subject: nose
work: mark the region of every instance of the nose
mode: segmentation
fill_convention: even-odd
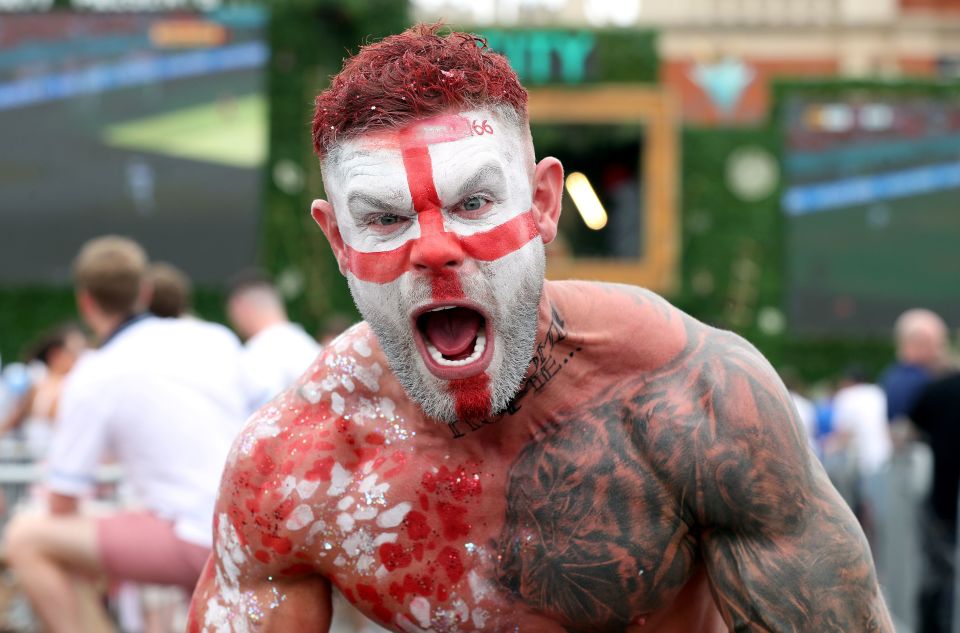
[[[464,262],[464,252],[458,238],[454,233],[442,232],[437,234],[422,236],[414,241],[411,252],[411,264],[417,271],[425,273],[441,273],[446,270],[457,270]]]
[[[463,264],[465,255],[457,234],[444,231],[442,216],[438,209],[432,209],[418,213],[421,235],[413,243],[411,253],[411,264],[415,270],[425,273],[441,273],[447,270],[456,270]]]

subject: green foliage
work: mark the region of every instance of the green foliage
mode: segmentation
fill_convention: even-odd
[[[848,364],[859,363],[875,374],[893,359],[892,345],[887,339],[803,338],[790,335],[788,328],[780,330],[761,327],[764,313],[774,312],[782,315],[785,304],[785,226],[780,208],[781,187],[776,187],[767,197],[746,202],[733,193],[728,184],[729,159],[736,151],[748,148],[769,152],[774,157],[780,156],[780,139],[778,129],[771,126],[759,128],[733,128],[685,129],[682,136],[681,197],[682,248],[681,287],[673,301],[696,317],[715,326],[736,331],[756,345],[777,368],[789,367],[806,380],[815,381],[838,376]]]
[[[21,356],[27,352],[29,347],[40,334],[64,322],[77,319],[74,296],[71,289],[60,287],[31,286],[20,288],[0,288],[0,355],[4,364],[18,360],[22,360]]]
[[[407,3],[400,1],[363,1],[303,0],[272,4],[269,42],[272,54],[268,72],[269,118],[269,149],[265,188],[265,208],[261,233],[261,262],[275,277],[295,279],[296,294],[289,300],[291,317],[304,324],[308,331],[316,331],[329,316],[342,313],[352,319],[357,316],[344,279],[339,272],[327,242],[309,214],[311,201],[324,195],[318,162],[313,152],[310,127],[314,97],[340,68],[343,59],[363,44],[400,31],[408,26]]]
[[[605,82],[631,82],[654,83],[658,81],[660,66],[660,61],[658,53],[656,32],[651,31],[624,30],[605,30],[596,32],[601,43],[597,50],[596,64],[598,69],[598,76]]]
[[[776,154],[776,139],[769,129],[710,129],[684,129],[682,136],[681,196],[682,212],[682,289],[677,301],[694,314],[713,324],[752,333],[759,308],[769,306],[779,306],[781,301],[781,276],[783,244],[779,210],[778,189],[759,201],[746,202],[738,198],[726,184],[727,162],[734,151],[747,147]]]

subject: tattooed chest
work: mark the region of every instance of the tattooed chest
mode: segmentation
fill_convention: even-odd
[[[588,415],[563,421],[545,438],[526,447],[517,458],[508,475],[506,520],[498,541],[497,582],[528,607],[562,624],[569,631],[621,631],[670,603],[688,579],[694,563],[695,545],[681,514],[680,502],[650,471],[625,436],[618,420],[600,421]]]

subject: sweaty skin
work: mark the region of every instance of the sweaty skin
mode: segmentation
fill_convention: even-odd
[[[540,305],[537,345],[525,385],[509,412],[485,422],[445,426],[424,418],[389,372],[375,338],[364,323],[354,327],[326,349],[301,382],[248,422],[230,457],[216,514],[216,550],[194,597],[190,631],[326,631],[329,582],[372,619],[395,631],[637,631],[665,633],[735,631],[891,631],[862,532],[808,450],[787,393],[765,361],[743,340],[690,319],[654,295],[635,288],[576,282],[547,282]]]

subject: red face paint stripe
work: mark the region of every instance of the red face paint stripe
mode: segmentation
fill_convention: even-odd
[[[417,219],[420,230],[420,237],[417,241],[427,238],[431,238],[441,236],[445,233],[443,217],[439,207],[432,207],[422,211],[418,211]]]
[[[462,288],[459,277],[455,271],[447,269],[431,279],[431,283],[432,297],[435,302],[442,302],[459,300],[464,298],[464,294]]]
[[[488,231],[478,233],[461,238],[462,249],[472,258],[483,261],[493,261],[509,254],[519,249],[539,234],[532,209]]]
[[[357,251],[348,245],[344,244],[347,255],[349,269],[357,278],[368,282],[382,284],[393,282],[406,272],[413,243],[412,239],[396,249],[382,252],[367,252]]]
[[[528,211],[488,231],[460,238],[461,246],[466,254],[478,261],[492,261],[514,252],[539,234],[532,211]],[[410,240],[398,248],[382,252],[366,252],[358,251],[345,244],[350,270],[357,278],[367,282],[383,284],[394,281],[409,269],[410,252],[416,240]]]
[[[363,144],[364,148],[370,150],[403,150],[410,147],[420,146],[459,141],[476,134],[471,121],[459,115],[439,115],[421,121],[406,128],[399,133],[392,131],[384,131],[380,133],[372,133]]]
[[[401,136],[401,149],[414,146],[423,146],[434,144],[458,141],[469,137],[474,134],[470,120],[458,115],[440,115],[422,121],[409,129]]]
[[[408,185],[412,198],[414,209],[419,213],[432,209],[439,209],[441,205],[434,185],[432,173],[432,165],[428,146],[423,146],[404,147],[402,154]]]
[[[489,386],[489,379],[485,372],[469,378],[450,381],[450,389],[454,398],[457,415],[460,420],[481,420],[491,415],[492,401]]]

